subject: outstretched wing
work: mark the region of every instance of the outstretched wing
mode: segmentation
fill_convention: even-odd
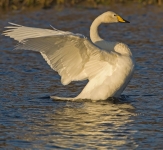
[[[73,34],[70,32],[66,32],[52,28],[55,30],[45,29],[40,28],[28,27],[12,23],[8,23],[12,26],[10,26],[4,27],[8,29],[4,31],[2,35],[8,36],[20,42],[21,42],[26,39],[31,38],[36,38],[46,36],[58,35],[67,34]]]
[[[54,30],[35,28],[28,27],[12,24],[14,26],[8,26],[9,30],[4,31],[3,35],[13,38],[19,42],[15,49],[31,50],[40,52],[44,58],[51,67],[53,69],[58,72],[61,77],[61,81],[64,85],[68,84],[72,81],[88,79],[91,78],[103,70],[107,68],[107,72],[112,74],[114,68],[108,63],[107,59],[111,54],[102,51],[82,35],[80,34],[74,34],[70,32],[66,32],[58,30]]]

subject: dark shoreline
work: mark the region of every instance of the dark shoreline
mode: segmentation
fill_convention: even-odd
[[[36,9],[45,9],[57,7],[84,7],[93,8],[97,8],[101,6],[110,6],[114,4],[122,4],[126,5],[131,4],[138,4],[142,6],[152,5],[156,5],[161,6],[163,5],[163,0],[129,0],[110,0],[106,1],[102,0],[38,0],[40,1],[36,0],[31,1],[29,0],[21,0],[17,1],[13,0],[2,0],[0,3],[0,11],[9,12],[7,11],[15,10],[19,10]]]

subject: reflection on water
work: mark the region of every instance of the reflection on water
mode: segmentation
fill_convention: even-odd
[[[112,104],[108,104],[106,103],[102,104],[94,103],[75,104],[75,105],[67,103],[67,105],[63,108],[57,109],[55,114],[47,115],[47,118],[51,117],[51,124],[53,124],[53,129],[54,127],[57,132],[58,130],[57,142],[56,139],[56,135],[53,135],[49,138],[53,141],[54,145],[56,145],[60,146],[60,143],[63,143],[61,147],[73,147],[76,145],[77,147],[98,148],[104,148],[106,149],[112,146],[109,145],[116,145],[116,147],[119,147],[123,145],[127,142],[126,140],[128,136],[135,132],[133,131],[126,132],[126,136],[124,133],[126,129],[125,124],[127,124],[133,120],[129,119],[129,117],[133,114],[124,109],[120,106],[116,106]],[[52,128],[52,132],[54,132],[53,130]]]
[[[129,129],[130,125],[129,124],[133,121],[131,117],[135,115],[135,110],[132,105],[127,103],[121,104],[114,104],[111,102],[98,102],[94,103],[90,102],[51,102],[50,99],[43,99],[52,104],[52,106],[44,106],[41,102],[38,105],[33,103],[38,103],[39,100],[32,100],[32,106],[27,104],[26,106],[11,106],[6,110],[10,110],[12,113],[7,116],[13,124],[12,125],[4,120],[2,128],[3,128],[2,134],[6,137],[3,144],[14,146],[21,145],[20,147],[24,147],[41,148],[45,147],[46,148],[79,148],[83,149],[96,148],[105,149],[119,147],[119,148],[124,145],[129,145],[133,148],[137,147],[136,142],[132,140],[132,135],[137,131],[133,129]],[[14,139],[11,137],[10,130],[14,130]],[[12,117],[17,119],[11,120]],[[127,139],[131,139],[130,141],[125,140]],[[8,123],[8,129],[6,127]],[[7,136],[4,134],[9,134],[9,135]],[[10,135],[11,141],[9,138]]]
[[[11,15],[7,14],[0,19],[0,33],[8,22],[12,22],[24,25],[45,28],[49,28],[49,23],[59,29],[72,31],[76,33],[81,33],[89,37],[89,27],[93,19],[101,13],[107,10],[113,10],[131,22],[130,24],[106,25],[100,26],[100,33],[102,37],[108,40],[124,42],[129,45],[132,50],[136,60],[136,70],[133,78],[123,94],[128,98],[116,101],[112,100],[101,102],[66,102],[54,101],[48,97],[54,95],[65,97],[75,97],[82,89],[87,81],[81,82],[74,82],[67,86],[61,85],[60,78],[57,73],[50,69],[39,53],[27,51],[12,51],[13,46],[17,43],[5,37],[0,38],[0,132],[0,148],[9,149],[67,149],[65,148],[75,149],[162,149],[163,145],[162,141],[163,137],[163,128],[162,124],[163,120],[163,102],[162,91],[163,83],[162,79],[163,69],[163,35],[163,20],[161,18],[163,13],[161,8],[152,6],[146,7],[138,7],[129,5],[128,7],[114,6],[109,8],[95,9],[65,9],[61,11],[49,10],[45,10],[33,12],[17,13]]]

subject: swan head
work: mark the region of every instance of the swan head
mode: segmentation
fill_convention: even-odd
[[[111,11],[108,11],[104,13],[99,16],[100,18],[102,23],[118,23],[116,22],[125,23],[130,23],[130,22],[124,19],[117,14]]]

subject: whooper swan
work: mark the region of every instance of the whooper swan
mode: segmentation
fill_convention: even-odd
[[[54,30],[37,28],[22,26],[10,22],[11,26],[7,26],[7,30],[3,32],[3,35],[13,38],[19,42],[15,49],[30,50],[36,51],[40,52],[43,57],[47,62],[51,68],[58,72],[61,77],[61,81],[63,85],[67,85],[72,81],[79,81],[88,79],[89,81],[80,94],[74,98],[68,98],[53,96],[50,97],[54,99],[65,100],[89,99],[94,100],[105,100],[109,97],[119,97],[129,82],[132,76],[134,69],[134,60],[131,52],[127,45],[123,43],[117,42],[112,42],[106,41],[99,36],[98,32],[98,28],[101,23],[130,23],[125,20],[114,12],[109,11],[102,14],[95,19],[92,24],[90,28],[90,35],[91,41],[81,34],[75,34],[71,32],[66,32],[52,28]]]

